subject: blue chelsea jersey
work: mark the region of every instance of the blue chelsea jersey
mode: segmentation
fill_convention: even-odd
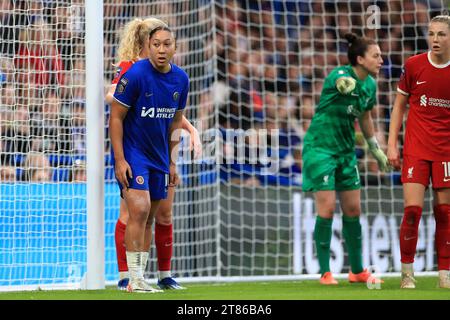
[[[166,73],[161,73],[154,68],[149,59],[145,59],[137,62],[122,76],[117,85],[114,95],[116,100],[129,109],[123,123],[123,144],[125,159],[129,162],[146,164],[151,168],[165,173],[169,173],[169,129],[176,112],[185,108],[189,89],[189,79],[187,74],[175,64],[171,64],[171,70]]]

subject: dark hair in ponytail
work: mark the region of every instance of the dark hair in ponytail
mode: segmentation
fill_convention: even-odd
[[[357,56],[364,56],[367,50],[370,45],[377,45],[377,43],[372,39],[364,37],[359,36],[354,33],[346,33],[344,36],[347,41],[348,41],[349,45],[347,53],[348,59],[352,66],[357,66]]]

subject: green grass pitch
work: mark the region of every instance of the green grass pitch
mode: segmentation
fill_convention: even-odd
[[[104,290],[40,291],[16,292],[0,292],[0,300],[336,300],[430,300],[450,300],[450,289],[439,288],[437,277],[417,277],[416,290],[403,290],[399,289],[400,278],[385,278],[385,283],[381,285],[381,289],[368,289],[366,284],[351,284],[344,279],[339,280],[339,286],[321,286],[317,280],[291,281],[248,282],[228,283],[191,283],[185,284],[186,290],[169,291],[153,294],[135,293],[131,294],[126,292],[119,291],[114,287],[108,287]]]

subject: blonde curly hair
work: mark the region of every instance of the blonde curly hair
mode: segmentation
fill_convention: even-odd
[[[126,24],[123,28],[121,32],[118,52],[117,57],[117,64],[123,61],[135,60],[139,59],[139,55],[143,47],[146,37],[149,37],[149,33],[154,29],[158,27],[168,27],[168,25],[163,21],[157,18],[151,17],[144,19],[136,18]]]

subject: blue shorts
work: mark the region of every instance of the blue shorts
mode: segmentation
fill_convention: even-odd
[[[145,190],[149,191],[151,200],[157,200],[166,199],[167,197],[169,178],[169,174],[159,171],[155,170],[144,164],[140,164],[130,163],[133,178],[128,179],[130,189]],[[121,196],[123,199],[122,192],[123,187],[117,179],[119,187],[121,191]]]

